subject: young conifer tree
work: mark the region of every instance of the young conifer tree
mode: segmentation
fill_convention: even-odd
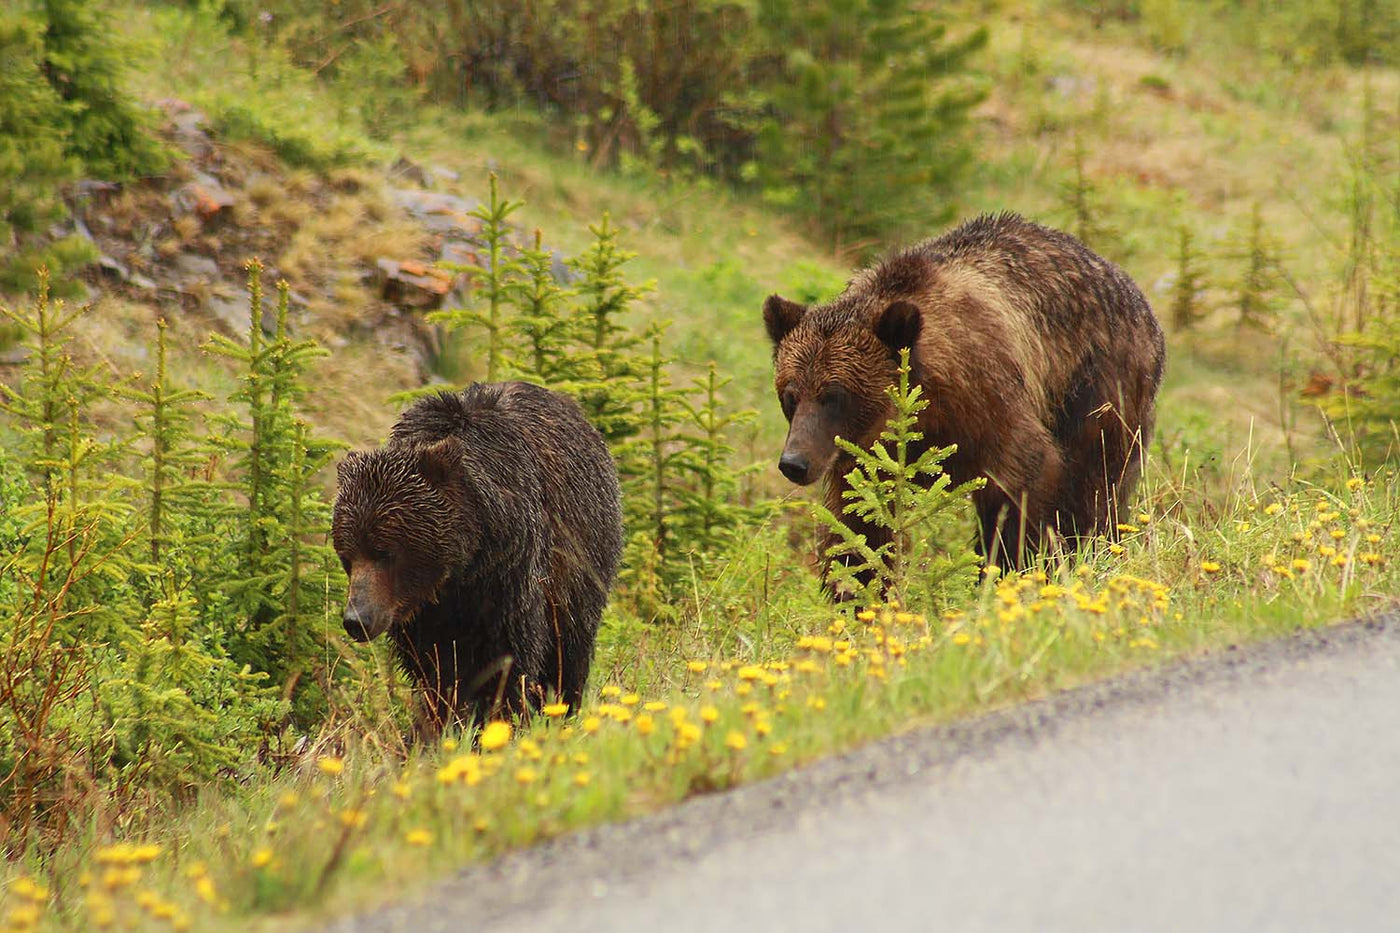
[[[506,350],[509,369],[521,379],[567,392],[584,375],[576,351],[580,336],[578,320],[567,304],[575,293],[557,282],[553,271],[554,255],[542,246],[542,232],[536,228],[532,246],[522,251],[519,265],[521,276],[507,285],[508,298],[516,310],[507,323],[512,349]]]
[[[970,493],[986,482],[980,479],[954,487],[940,465],[956,448],[930,447],[915,455],[923,437],[916,427],[919,412],[927,405],[921,386],[909,384],[909,350],[901,350],[899,383],[888,390],[895,410],[879,440],[868,451],[838,437],[837,444],[856,464],[847,477],[849,484],[842,513],[887,534],[887,540],[877,545],[819,503],[813,505],[818,521],[839,538],[826,555],[831,561],[829,581],[837,591],[854,593],[858,602],[869,605],[884,599],[931,610],[972,579],[978,559],[969,547],[948,542],[971,540],[967,532]]]
[[[504,307],[510,300],[512,287],[522,272],[519,262],[509,256],[509,217],[524,204],[500,198],[497,175],[491,173],[489,181],[490,200],[468,214],[481,222],[481,236],[486,246],[486,257],[483,265],[444,264],[450,271],[467,273],[472,278],[485,310],[451,309],[427,315],[428,322],[443,322],[450,331],[475,326],[484,331],[487,343],[485,380],[494,382],[503,374],[507,336],[506,323],[503,319]]]
[[[335,638],[335,632],[316,632],[311,621],[324,618],[323,606],[304,601],[306,574],[313,573],[334,601],[341,579],[328,571],[333,563],[329,546],[310,543],[310,537],[323,536],[329,523],[329,508],[312,480],[340,445],[311,437],[298,417],[299,402],[306,392],[306,369],[312,361],[327,354],[314,340],[295,340],[288,332],[289,287],[279,282],[276,327],[270,339],[262,334],[261,264],[249,262],[250,326],[246,345],[218,334],[210,338],[205,349],[243,365],[242,385],[229,397],[236,407],[221,419],[223,433],[213,442],[232,457],[233,486],[241,495],[228,506],[228,520],[240,529],[224,569],[224,590],[245,620],[233,641],[233,657],[271,675],[306,717],[314,714],[322,698],[301,689],[306,671],[324,672],[319,660],[326,656],[326,638]],[[313,681],[323,687],[323,677]]]
[[[1170,317],[1175,331],[1183,332],[1194,327],[1204,313],[1200,299],[1205,277],[1201,267],[1201,254],[1194,246],[1194,236],[1189,226],[1183,223],[1178,229],[1178,247],[1176,261],[1176,277],[1172,287]]]
[[[153,566],[160,563],[162,551],[171,536],[174,517],[194,504],[192,500],[199,488],[191,479],[208,461],[207,453],[199,449],[191,430],[195,403],[210,397],[199,390],[178,389],[173,385],[167,371],[167,323],[162,317],[157,323],[156,370],[146,387],[132,386],[121,391],[123,397],[139,406],[135,419],[139,439],[148,450],[143,460],[149,540],[149,557]]]
[[[628,282],[622,268],[636,255],[623,249],[618,242],[618,232],[606,214],[600,223],[589,228],[595,239],[587,250],[568,264],[582,277],[576,289],[577,302],[573,312],[579,327],[581,377],[576,384],[576,392],[585,413],[610,444],[615,446],[642,431],[644,418],[638,413],[646,398],[644,382],[649,364],[639,347],[647,338],[632,331],[625,320],[634,302],[651,291],[653,284],[634,285]]]

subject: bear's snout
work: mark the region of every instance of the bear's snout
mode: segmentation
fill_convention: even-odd
[[[351,574],[348,600],[343,613],[343,627],[350,638],[359,642],[368,642],[383,633],[392,621],[390,614],[379,609],[373,597],[373,571],[359,571],[356,567]]]
[[[810,472],[810,461],[808,457],[802,454],[785,451],[779,460],[779,468],[783,475],[792,482],[799,485],[806,485],[811,481]]]

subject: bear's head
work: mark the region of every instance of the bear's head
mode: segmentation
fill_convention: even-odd
[[[811,308],[773,294],[764,303],[764,323],[774,346],[775,388],[790,429],[778,467],[787,478],[798,485],[807,485],[826,475],[841,453],[834,440],[839,436],[863,448],[874,444],[893,411],[886,389],[897,381],[899,349],[913,346],[922,328],[921,308],[908,300],[895,300],[855,312],[831,306]]]
[[[469,505],[471,490],[462,466],[463,448],[461,440],[450,437],[425,446],[397,443],[369,452],[352,452],[340,463],[332,529],[334,547],[349,578],[349,591],[343,617],[344,630],[356,641],[369,641],[394,626],[409,623],[422,607],[434,601],[454,569],[470,561],[480,535]]]

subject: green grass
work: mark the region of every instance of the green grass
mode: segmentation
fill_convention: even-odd
[[[1391,560],[1400,487],[1393,473],[1376,480],[1241,491],[1203,509],[1197,489],[1157,476],[1146,485],[1142,512],[1129,516],[1122,545],[1093,545],[1075,562],[1051,562],[1038,572],[1003,578],[989,573],[964,608],[930,619],[886,607],[854,616],[829,609],[762,630],[760,619],[735,619],[734,651],[696,641],[670,657],[668,671],[605,681],[579,718],[517,724],[513,741],[470,752],[461,736],[401,755],[333,731],[282,774],[167,817],[149,814],[114,834],[127,844],[113,848],[103,832],[67,845],[41,868],[39,881],[66,895],[45,921],[52,928],[86,928],[111,915],[140,928],[164,929],[164,912],[187,919],[194,929],[243,929],[256,917],[304,920],[363,908],[414,889],[439,872],[579,827],[647,812],[689,796],[753,780],[897,731],[995,709],[1129,669],[1326,623],[1390,604],[1397,580]]]

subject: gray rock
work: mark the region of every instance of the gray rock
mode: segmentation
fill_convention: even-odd
[[[128,281],[131,276],[129,269],[116,259],[103,253],[98,259],[97,265],[104,274],[120,281]]]
[[[212,258],[193,253],[181,253],[175,257],[171,264],[171,271],[176,281],[176,287],[183,291],[194,285],[207,284],[219,278],[220,272],[218,265]]]
[[[476,223],[468,214],[477,208],[481,202],[445,193],[402,188],[389,189],[389,196],[395,204],[417,220],[430,232],[445,236],[468,237],[476,232]]]
[[[416,260],[396,260],[381,258],[376,261],[376,270],[383,298],[398,306],[412,309],[429,310],[441,306],[444,299],[451,290],[456,277],[450,272]]]

